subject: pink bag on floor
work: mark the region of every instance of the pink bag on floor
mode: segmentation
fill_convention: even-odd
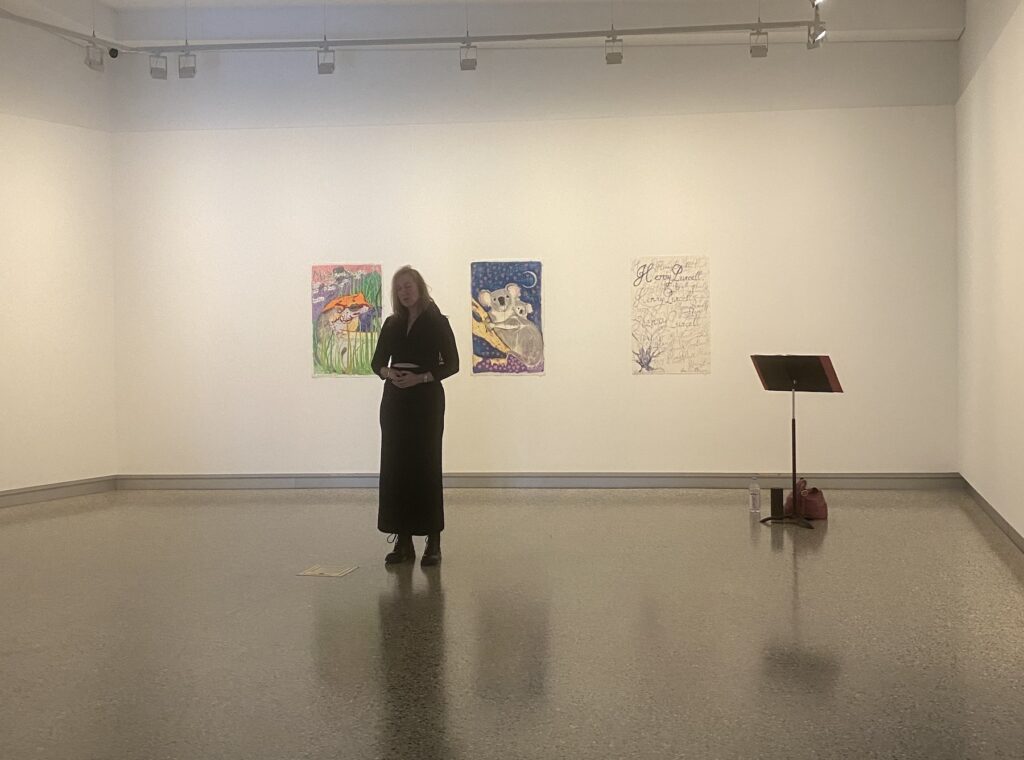
[[[797,490],[800,495],[798,514],[808,520],[826,520],[828,515],[827,506],[823,492],[817,488],[808,489],[806,480],[801,478],[797,483]],[[787,516],[794,515],[794,503],[792,491],[786,497],[784,510]]]

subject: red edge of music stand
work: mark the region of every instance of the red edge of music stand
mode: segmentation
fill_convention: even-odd
[[[830,357],[830,356],[818,356],[828,380],[833,393],[844,393],[843,389],[839,381]]]

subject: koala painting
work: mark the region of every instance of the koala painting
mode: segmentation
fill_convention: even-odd
[[[527,317],[534,310],[531,305],[520,300],[521,290],[516,284],[510,283],[504,288],[493,291],[482,290],[479,294],[479,302],[487,310],[492,328],[518,358],[529,368],[538,366],[543,360],[543,338],[539,329]]]
[[[474,350],[474,373],[535,374],[543,372],[544,356],[544,341],[540,323],[540,262],[488,262],[473,264]]]

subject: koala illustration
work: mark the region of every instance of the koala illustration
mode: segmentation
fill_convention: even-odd
[[[543,337],[541,331],[527,316],[533,312],[533,306],[520,300],[521,287],[511,282],[504,288],[492,291],[480,290],[478,297],[479,302],[488,312],[491,327],[510,349],[511,353],[518,357],[529,368],[539,366],[543,360]]]

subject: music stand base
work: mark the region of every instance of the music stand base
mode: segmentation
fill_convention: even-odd
[[[766,525],[774,523],[793,524],[809,529],[813,529],[814,527],[810,522],[804,518],[790,515],[791,516],[777,517],[770,517],[762,518],[759,522]]]

